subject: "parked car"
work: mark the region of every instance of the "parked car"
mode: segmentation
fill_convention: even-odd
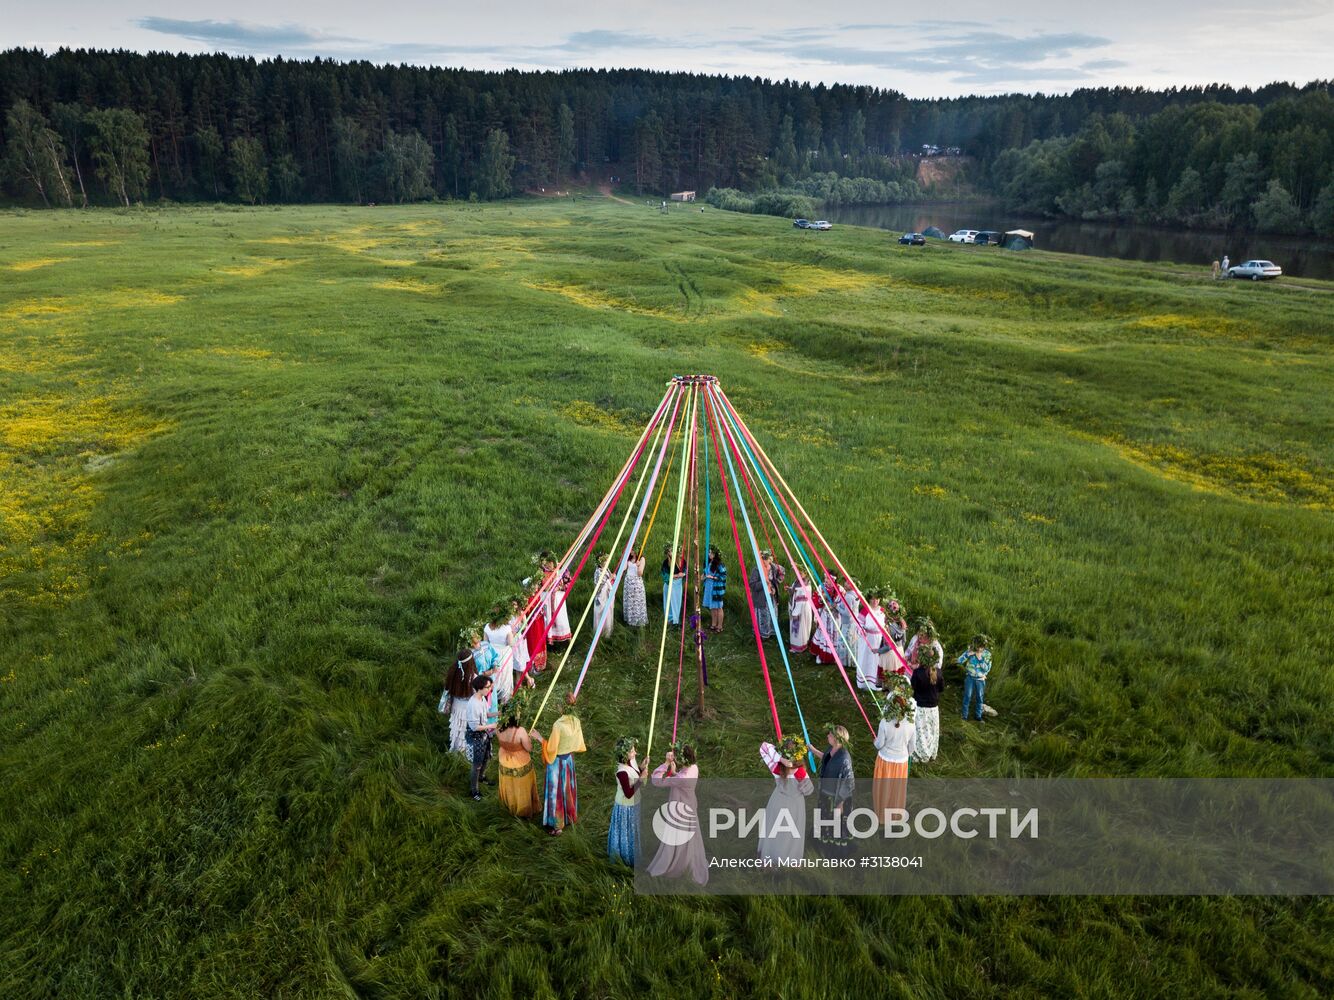
[[[1248,278],[1255,281],[1269,279],[1275,279],[1283,274],[1281,268],[1268,260],[1250,260],[1238,265],[1230,267],[1228,273],[1231,278],[1241,279]]]
[[[973,242],[979,245],[988,245],[988,244],[1001,245],[1003,238],[1003,234],[996,231],[980,231],[975,236]]]
[[[803,218],[798,218],[793,223],[794,227],[801,229],[806,229],[811,228],[811,222]]]
[[[926,242],[925,236],[922,233],[904,233],[898,240],[899,244],[914,246],[923,246]]]
[[[972,243],[978,232],[974,230],[959,230],[949,236],[948,241],[956,243]]]
[[[810,223],[809,228],[820,231],[827,231],[833,228],[832,223],[825,220],[818,220]]]

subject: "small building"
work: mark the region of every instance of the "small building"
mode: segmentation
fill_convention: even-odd
[[[1002,245],[1007,249],[1014,250],[1025,250],[1033,248],[1035,234],[1027,230],[1017,229],[1005,232]]]
[[[696,191],[683,191],[681,192],[673,193],[669,196],[673,202],[694,202],[696,199]]]

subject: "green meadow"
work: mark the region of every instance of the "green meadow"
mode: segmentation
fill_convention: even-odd
[[[10,998],[681,997],[1324,997],[1334,982],[1334,906],[1319,898],[648,898],[604,858],[616,737],[646,732],[657,663],[656,573],[650,572],[648,633],[618,628],[596,656],[582,695],[581,822],[559,840],[467,794],[467,773],[435,708],[458,628],[515,588],[539,548],[564,549],[602,496],[675,373],[714,373],[845,563],[864,584],[891,583],[911,613],[933,615],[951,660],[979,629],[996,639],[988,725],[963,727],[957,673],[947,674],[938,776],[1329,776],[1334,773],[1334,353],[1334,286],[1311,281],[1211,283],[1204,269],[942,245],[906,249],[878,230],[795,231],[782,219],[582,199],[472,205],[10,213],[0,217],[0,997]],[[682,721],[706,774],[754,775],[770,719],[731,549],[728,632],[710,644],[714,722]],[[870,737],[833,667],[793,667],[807,720],[847,722],[859,777],[871,775]],[[675,676],[664,678],[657,746],[672,715]],[[661,514],[647,545],[652,562],[672,524]],[[775,681],[785,726],[795,720],[786,682]]]

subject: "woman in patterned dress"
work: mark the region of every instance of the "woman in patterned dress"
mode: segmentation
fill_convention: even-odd
[[[644,572],[647,564],[641,551],[632,554],[625,567],[623,594],[623,612],[626,625],[633,627],[642,627],[648,624],[646,593],[644,585]]]

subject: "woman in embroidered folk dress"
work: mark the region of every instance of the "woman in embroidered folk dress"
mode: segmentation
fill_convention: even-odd
[[[553,557],[548,553],[542,553],[542,567],[546,577],[547,595],[546,601],[547,639],[548,649],[563,650],[571,638],[571,632],[567,606],[567,593],[572,579],[568,572],[559,568]]]
[[[816,662],[820,664],[842,663],[846,668],[847,664],[846,654],[839,648],[840,642],[838,627],[837,606],[839,599],[839,589],[836,582],[832,576],[827,576],[824,583],[812,596],[816,607],[816,616],[811,638],[811,647]]]
[[[672,547],[667,545],[664,549],[664,558],[661,569],[663,584],[663,592],[664,608],[669,624],[676,625],[680,624],[686,571],[686,561],[683,551],[680,555],[674,568],[671,563]]]
[[[726,587],[727,569],[722,559],[721,552],[716,546],[710,546],[704,581],[702,605],[710,612],[710,630],[716,633],[722,632],[724,627],[724,600]]]
[[[536,774],[531,760],[532,740],[542,741],[541,735],[536,729],[528,730],[521,725],[524,707],[522,697],[515,697],[502,709],[502,717],[497,737],[499,752],[499,800],[515,817],[526,818],[538,814],[542,807],[536,784]]]
[[[923,617],[918,619],[916,626],[916,632],[905,654],[906,658],[913,667],[925,664],[929,665],[934,664],[937,670],[943,669],[944,652],[937,635],[937,631],[931,618]]]
[[[872,786],[873,808],[883,823],[893,820],[906,807],[906,786],[909,759],[915,744],[915,704],[911,696],[911,687],[897,674],[896,681],[885,700],[882,717],[874,744],[878,752],[875,764]]]
[[[608,568],[609,556],[604,553],[598,556],[593,575],[594,601],[593,614],[593,628],[601,631],[601,636],[605,638],[611,635],[614,622],[614,598],[615,574]]]
[[[648,769],[647,761],[641,766],[637,759],[636,740],[632,737],[623,737],[617,741],[615,749],[617,764],[616,774],[617,784],[608,835],[608,853],[611,860],[634,866],[638,852],[641,791]]]
[[[524,678],[523,684],[530,688],[535,687],[535,680],[529,672],[529,653],[525,630],[523,607],[524,600],[520,595],[510,599],[511,618],[508,623],[511,630],[512,663],[513,667],[512,684],[517,684],[520,677]]]
[[[491,647],[496,661],[491,675],[494,686],[494,703],[498,706],[506,703],[513,694],[514,676],[515,638],[508,622],[509,613],[507,605],[498,605],[492,610],[490,623],[483,629],[483,636],[487,644]]]
[[[884,615],[880,605],[880,592],[878,588],[872,588],[866,595],[867,605],[858,630],[857,655],[857,683],[859,688],[875,690],[879,689],[879,666],[880,660],[879,647],[883,637],[882,630],[885,624]]]
[[[807,652],[811,640],[813,617],[813,610],[811,589],[803,574],[798,570],[795,575],[789,598],[789,652],[799,654]]]
[[[939,718],[939,698],[944,686],[944,676],[942,667],[930,662],[930,656],[922,658],[929,662],[917,664],[910,681],[916,706],[916,731],[913,760],[925,763],[935,759],[938,752],[940,727]]]
[[[525,637],[529,659],[531,674],[540,674],[546,666],[547,619],[546,614],[546,603],[541,591],[541,576],[536,579],[524,581],[529,588],[525,609],[532,617]]]
[[[668,752],[664,763],[653,772],[650,780],[655,786],[669,788],[669,801],[663,808],[668,822],[679,827],[693,829],[693,835],[683,844],[660,843],[658,850],[648,867],[649,874],[656,877],[676,877],[688,873],[697,884],[704,885],[708,882],[708,864],[698,820],[698,810],[695,787],[700,776],[694,748],[688,745],[680,748],[679,754],[675,751]]]
[[[648,620],[644,576],[646,561],[641,551],[632,554],[625,567],[623,591],[623,611],[626,624],[632,627],[642,627],[648,625]]]
[[[543,823],[553,835],[560,835],[564,828],[577,820],[577,787],[573,754],[585,752],[585,748],[580,721],[574,713],[573,694],[566,696],[567,712],[557,720],[542,747],[543,760],[546,765]]]
[[[761,758],[773,775],[776,785],[767,803],[760,833],[759,855],[762,860],[775,865],[782,861],[799,861],[804,857],[806,814],[806,798],[812,794],[814,787],[806,771],[804,744],[789,735],[777,747],[767,742],[760,747]]]
[[[893,644],[882,642],[879,660],[879,675],[885,684],[891,674],[902,672],[903,666],[907,624],[904,617],[905,609],[891,590],[885,587],[884,592],[889,598],[881,601],[885,612],[886,627]]]
[[[466,717],[469,699],[473,696],[472,681],[477,675],[477,660],[483,647],[479,626],[474,625],[464,628],[459,635],[465,643],[447,674],[446,686],[439,708],[441,712],[449,711],[449,751],[466,753]]]

